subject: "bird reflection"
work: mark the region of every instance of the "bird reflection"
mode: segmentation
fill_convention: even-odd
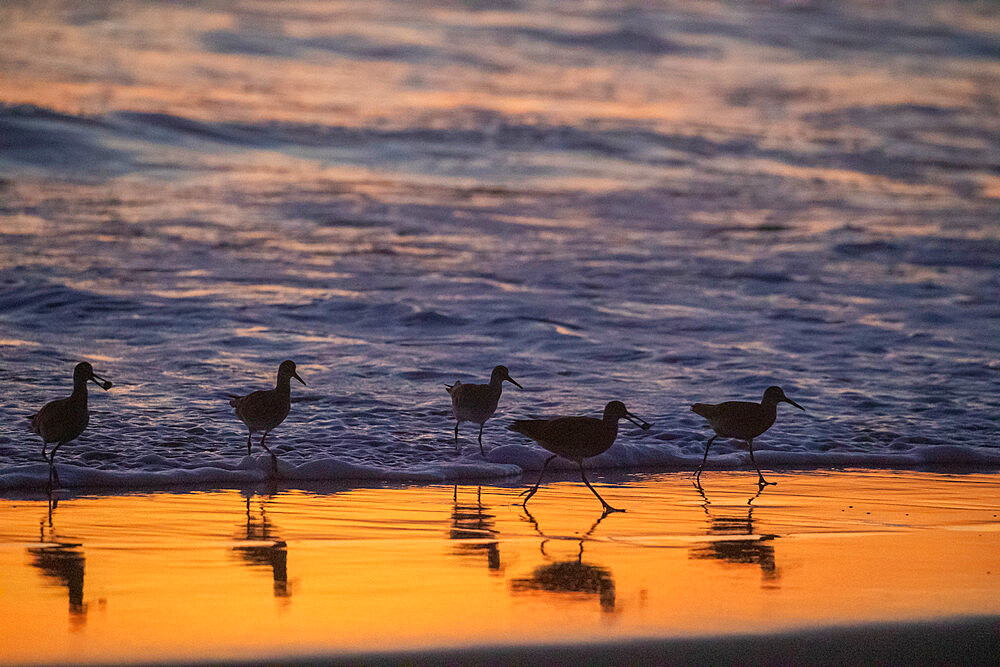
[[[761,486],[756,494],[747,500],[745,511],[728,508],[724,515],[720,509],[714,510],[703,488],[699,485],[694,486],[703,500],[702,507],[708,519],[708,535],[714,537],[708,543],[693,548],[690,553],[690,558],[703,559],[717,559],[728,563],[757,565],[760,569],[762,578],[762,586],[774,585],[780,577],[780,573],[776,566],[774,546],[770,542],[779,536],[771,534],[755,534],[753,518],[754,502],[763,492],[766,487]]]
[[[482,504],[481,495],[481,486],[477,487],[477,496],[475,502],[459,503],[456,483],[453,493],[453,507],[451,529],[448,538],[461,541],[453,547],[456,554],[474,557],[485,551],[488,569],[497,574],[501,569],[499,543],[497,539],[498,532],[494,527],[495,515],[489,512],[487,507]]]
[[[69,618],[71,627],[78,628],[86,624],[87,605],[83,601],[85,558],[80,544],[61,541],[55,535],[53,525],[53,514],[58,504],[58,499],[53,499],[50,492],[48,502],[47,525],[45,520],[40,521],[39,530],[39,545],[27,549],[32,559],[31,564],[40,570],[45,577],[67,587],[69,602]]]
[[[274,597],[279,598],[289,598],[291,594],[287,573],[287,554],[286,543],[275,535],[273,528],[267,516],[264,503],[260,504],[259,519],[254,516],[251,509],[251,497],[246,497],[246,512],[245,535],[240,538],[253,543],[237,545],[233,549],[250,567],[270,567],[272,571]]]
[[[614,579],[610,569],[583,561],[584,544],[596,528],[610,513],[604,513],[580,538],[549,538],[539,528],[536,519],[525,509],[526,518],[543,539],[540,545],[541,555],[547,560],[553,560],[545,551],[546,544],[554,539],[567,539],[579,542],[576,558],[554,561],[535,568],[529,577],[511,579],[510,585],[513,593],[527,592],[572,593],[598,597],[603,612],[614,612],[616,605],[616,593]]]

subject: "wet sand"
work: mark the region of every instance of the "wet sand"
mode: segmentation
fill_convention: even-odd
[[[752,473],[707,471],[700,494],[685,472],[622,477],[593,476],[606,500],[629,511],[601,518],[599,503],[578,480],[557,478],[540,489],[527,512],[514,504],[527,481],[504,485],[218,490],[111,495],[62,496],[51,510],[44,496],[0,499],[0,600],[3,663],[151,661],[367,660],[419,662],[634,660],[669,662],[983,661],[996,640],[1000,605],[1000,479],[994,474],[851,470],[772,473],[778,484],[757,495]]]

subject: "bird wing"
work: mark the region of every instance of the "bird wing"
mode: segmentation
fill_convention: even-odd
[[[603,424],[602,420],[590,417],[578,416],[572,416],[541,420],[517,420],[510,425],[509,429],[523,434],[541,444],[547,449],[571,459],[575,458],[573,450],[598,438],[603,433]]]
[[[692,406],[692,410],[706,419],[719,436],[726,437],[744,438],[743,432],[749,422],[755,422],[759,420],[760,405],[754,402],[734,401],[729,401],[719,404],[696,404]]]
[[[479,384],[457,384],[451,392],[453,412],[457,419],[479,423],[483,422],[495,413],[501,393],[489,385]]]
[[[289,405],[277,399],[273,390],[260,390],[232,400],[231,405],[236,408],[236,415],[248,426],[265,429],[275,428],[287,417]]]
[[[510,429],[524,434],[551,452],[571,461],[579,461],[600,454],[614,443],[617,428],[609,430],[602,420],[591,417],[558,417],[554,419],[536,419],[513,422]]]
[[[493,393],[491,386],[487,384],[464,384],[456,383],[455,387],[451,392],[453,397],[460,402],[488,403]]]
[[[239,410],[242,409],[256,409],[267,403],[267,397],[270,392],[269,390],[259,390],[246,395],[234,398],[230,403]]]
[[[83,407],[84,412],[81,416],[78,405],[76,411],[69,397],[51,401],[42,407],[32,418],[32,430],[43,438],[44,442],[52,442],[69,441],[76,438],[85,428],[89,420],[86,411],[86,407]]]

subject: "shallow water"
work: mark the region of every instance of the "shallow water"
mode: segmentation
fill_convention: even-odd
[[[294,488],[105,496],[63,494],[50,513],[45,497],[0,498],[0,599],[2,658],[5,662],[267,659],[276,657],[490,645],[522,645],[779,632],[797,629],[1000,614],[996,580],[1000,573],[1000,495],[993,474],[950,475],[904,472],[778,473],[779,484],[754,497],[752,477],[736,472],[711,473],[699,494],[685,474],[671,473],[618,480],[598,477],[602,494],[629,511],[601,518],[599,504],[579,481],[555,482],[541,489],[526,511],[514,505],[518,488],[467,485],[359,488]]]
[[[267,477],[267,461],[243,459],[245,435],[224,397],[272,384],[278,361],[292,357],[309,387],[294,386],[292,415],[271,437],[287,477],[439,480],[513,475],[540,466],[542,452],[503,428],[511,418],[552,414],[595,414],[616,398],[656,425],[646,434],[631,428],[593,466],[644,469],[697,466],[708,429],[687,407],[694,401],[757,400],[765,387],[777,383],[809,413],[782,406],[777,424],[756,443],[762,466],[920,467],[944,463],[1000,468],[1000,96],[1000,12],[990,4],[671,3],[670,8],[513,2],[485,11],[475,3],[109,3],[11,2],[0,11],[0,488],[42,485],[47,474],[25,419],[46,401],[68,393],[73,363],[87,358],[116,388],[91,392],[91,428],[58,454],[66,485],[154,486],[176,482],[242,483]],[[446,381],[484,381],[499,362],[526,388],[507,391],[486,431],[487,461],[481,461],[471,425],[463,427],[464,454],[455,464]],[[713,463],[730,469],[748,464],[737,443],[718,443]]]

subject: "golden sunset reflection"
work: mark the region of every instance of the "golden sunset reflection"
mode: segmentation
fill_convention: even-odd
[[[849,471],[774,475],[779,485],[755,495],[749,476],[736,472],[705,474],[700,493],[685,474],[663,474],[601,489],[608,500],[629,510],[602,518],[588,490],[576,481],[554,482],[541,489],[529,512],[514,504],[519,488],[469,485],[352,489],[332,492],[290,489],[259,493],[226,491],[62,498],[50,509],[46,499],[0,500],[0,610],[5,620],[0,635],[7,661],[206,659],[420,647],[731,634],[860,622],[1000,613],[996,582],[1000,572],[1000,492],[991,476]]]

